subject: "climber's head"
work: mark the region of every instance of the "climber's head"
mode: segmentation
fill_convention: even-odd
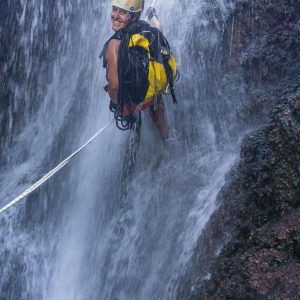
[[[141,14],[143,10],[144,2],[143,0],[112,0],[112,12],[111,16],[112,22],[112,27],[115,32],[116,32],[124,28],[130,23],[139,20]]]

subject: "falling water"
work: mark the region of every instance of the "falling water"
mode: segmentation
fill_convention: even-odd
[[[133,133],[121,133],[115,127],[108,130],[70,165],[22,203],[0,216],[0,263],[1,269],[0,292],[2,299],[175,299],[178,279],[182,276],[204,226],[216,207],[216,197],[225,181],[225,175],[233,165],[237,157],[241,133],[235,120],[235,112],[240,104],[239,95],[243,93],[241,85],[236,91],[235,96],[222,94],[223,83],[219,81],[220,70],[221,36],[225,19],[231,8],[231,2],[225,0],[161,1],[157,0],[157,9],[166,34],[178,59],[181,75],[177,88],[179,104],[174,106],[167,96],[166,101],[169,121],[178,132],[178,142],[173,149],[165,149],[152,125],[148,114],[144,111],[140,144],[132,144]],[[0,206],[21,192],[79,146],[112,117],[108,109],[108,97],[101,88],[105,81],[105,75],[98,57],[105,40],[110,36],[110,1],[80,0],[33,1],[15,0],[4,4],[1,38],[12,41],[1,46],[8,52],[1,66],[6,95],[1,98],[0,119],[5,126],[2,130],[1,144]]]

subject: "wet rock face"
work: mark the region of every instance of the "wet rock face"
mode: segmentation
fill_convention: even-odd
[[[297,0],[254,0],[252,1],[245,0],[241,1],[236,1],[236,8],[230,17],[225,27],[223,39],[223,67],[225,74],[237,68],[241,68],[243,73],[244,78],[249,87],[249,96],[251,100],[241,114],[242,119],[245,123],[248,118],[261,121],[268,118],[278,98],[282,95],[282,91],[286,83],[283,83],[290,77],[295,78],[300,72],[300,2]]]
[[[282,101],[273,114],[271,124],[259,130],[247,137],[243,144],[242,149],[241,161],[228,178],[228,184],[223,190],[219,200],[223,202],[221,208],[215,215],[210,225],[214,231],[208,235],[210,240],[215,240],[216,244],[224,243],[226,239],[225,233],[230,234],[230,238],[226,241],[226,245],[217,259],[213,262],[211,279],[201,286],[196,299],[299,299],[300,291],[300,286],[299,282],[300,270],[299,248],[300,244],[300,132],[300,122],[296,116],[299,112],[298,100],[291,100],[286,102]],[[205,256],[205,250],[201,253]]]
[[[224,67],[229,68],[233,66],[242,64],[246,68],[248,78],[257,81],[272,81],[284,77],[294,68],[296,63],[299,69],[299,34],[300,2],[297,0],[260,0],[246,1],[236,1],[236,9],[229,19],[224,33],[223,54],[224,59],[223,61]]]
[[[189,274],[184,279],[178,291],[178,299],[254,299],[300,300],[300,148],[300,2],[295,0],[255,0],[253,1],[236,1],[236,8],[228,20],[223,39],[223,70],[225,75],[239,71],[246,83],[249,100],[240,113],[241,120],[250,123],[254,120],[256,129],[244,139],[241,149],[241,160],[227,177],[226,183],[218,198],[220,208],[213,216],[198,244]]]
[[[190,273],[180,288],[178,299],[288,299],[299,299],[300,291],[299,277],[300,273],[300,144],[299,94],[293,98],[280,100],[268,125],[249,135],[243,142],[240,162],[227,178],[227,183],[219,195],[220,208],[214,215],[199,242]]]

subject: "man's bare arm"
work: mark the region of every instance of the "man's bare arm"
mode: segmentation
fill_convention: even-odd
[[[149,20],[151,26],[156,28],[159,29],[163,34],[163,28],[160,22],[157,17],[158,16],[153,16],[150,20],[150,22]]]
[[[109,43],[108,47],[107,56],[108,79],[108,92],[112,102],[115,104],[118,104],[118,92],[119,88],[118,71],[118,54],[121,41],[120,40],[112,39]]]

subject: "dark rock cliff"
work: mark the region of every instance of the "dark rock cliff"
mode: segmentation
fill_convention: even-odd
[[[247,86],[249,101],[238,114],[242,122],[250,124],[254,123],[255,130],[245,138],[242,144],[240,161],[227,177],[226,184],[218,197],[219,208],[213,216],[198,244],[191,266],[178,291],[178,299],[273,299],[300,299],[300,136],[300,2],[296,0],[254,0],[252,1],[236,1],[236,8],[228,20],[223,38],[223,69],[225,75],[235,72],[241,73]]]

